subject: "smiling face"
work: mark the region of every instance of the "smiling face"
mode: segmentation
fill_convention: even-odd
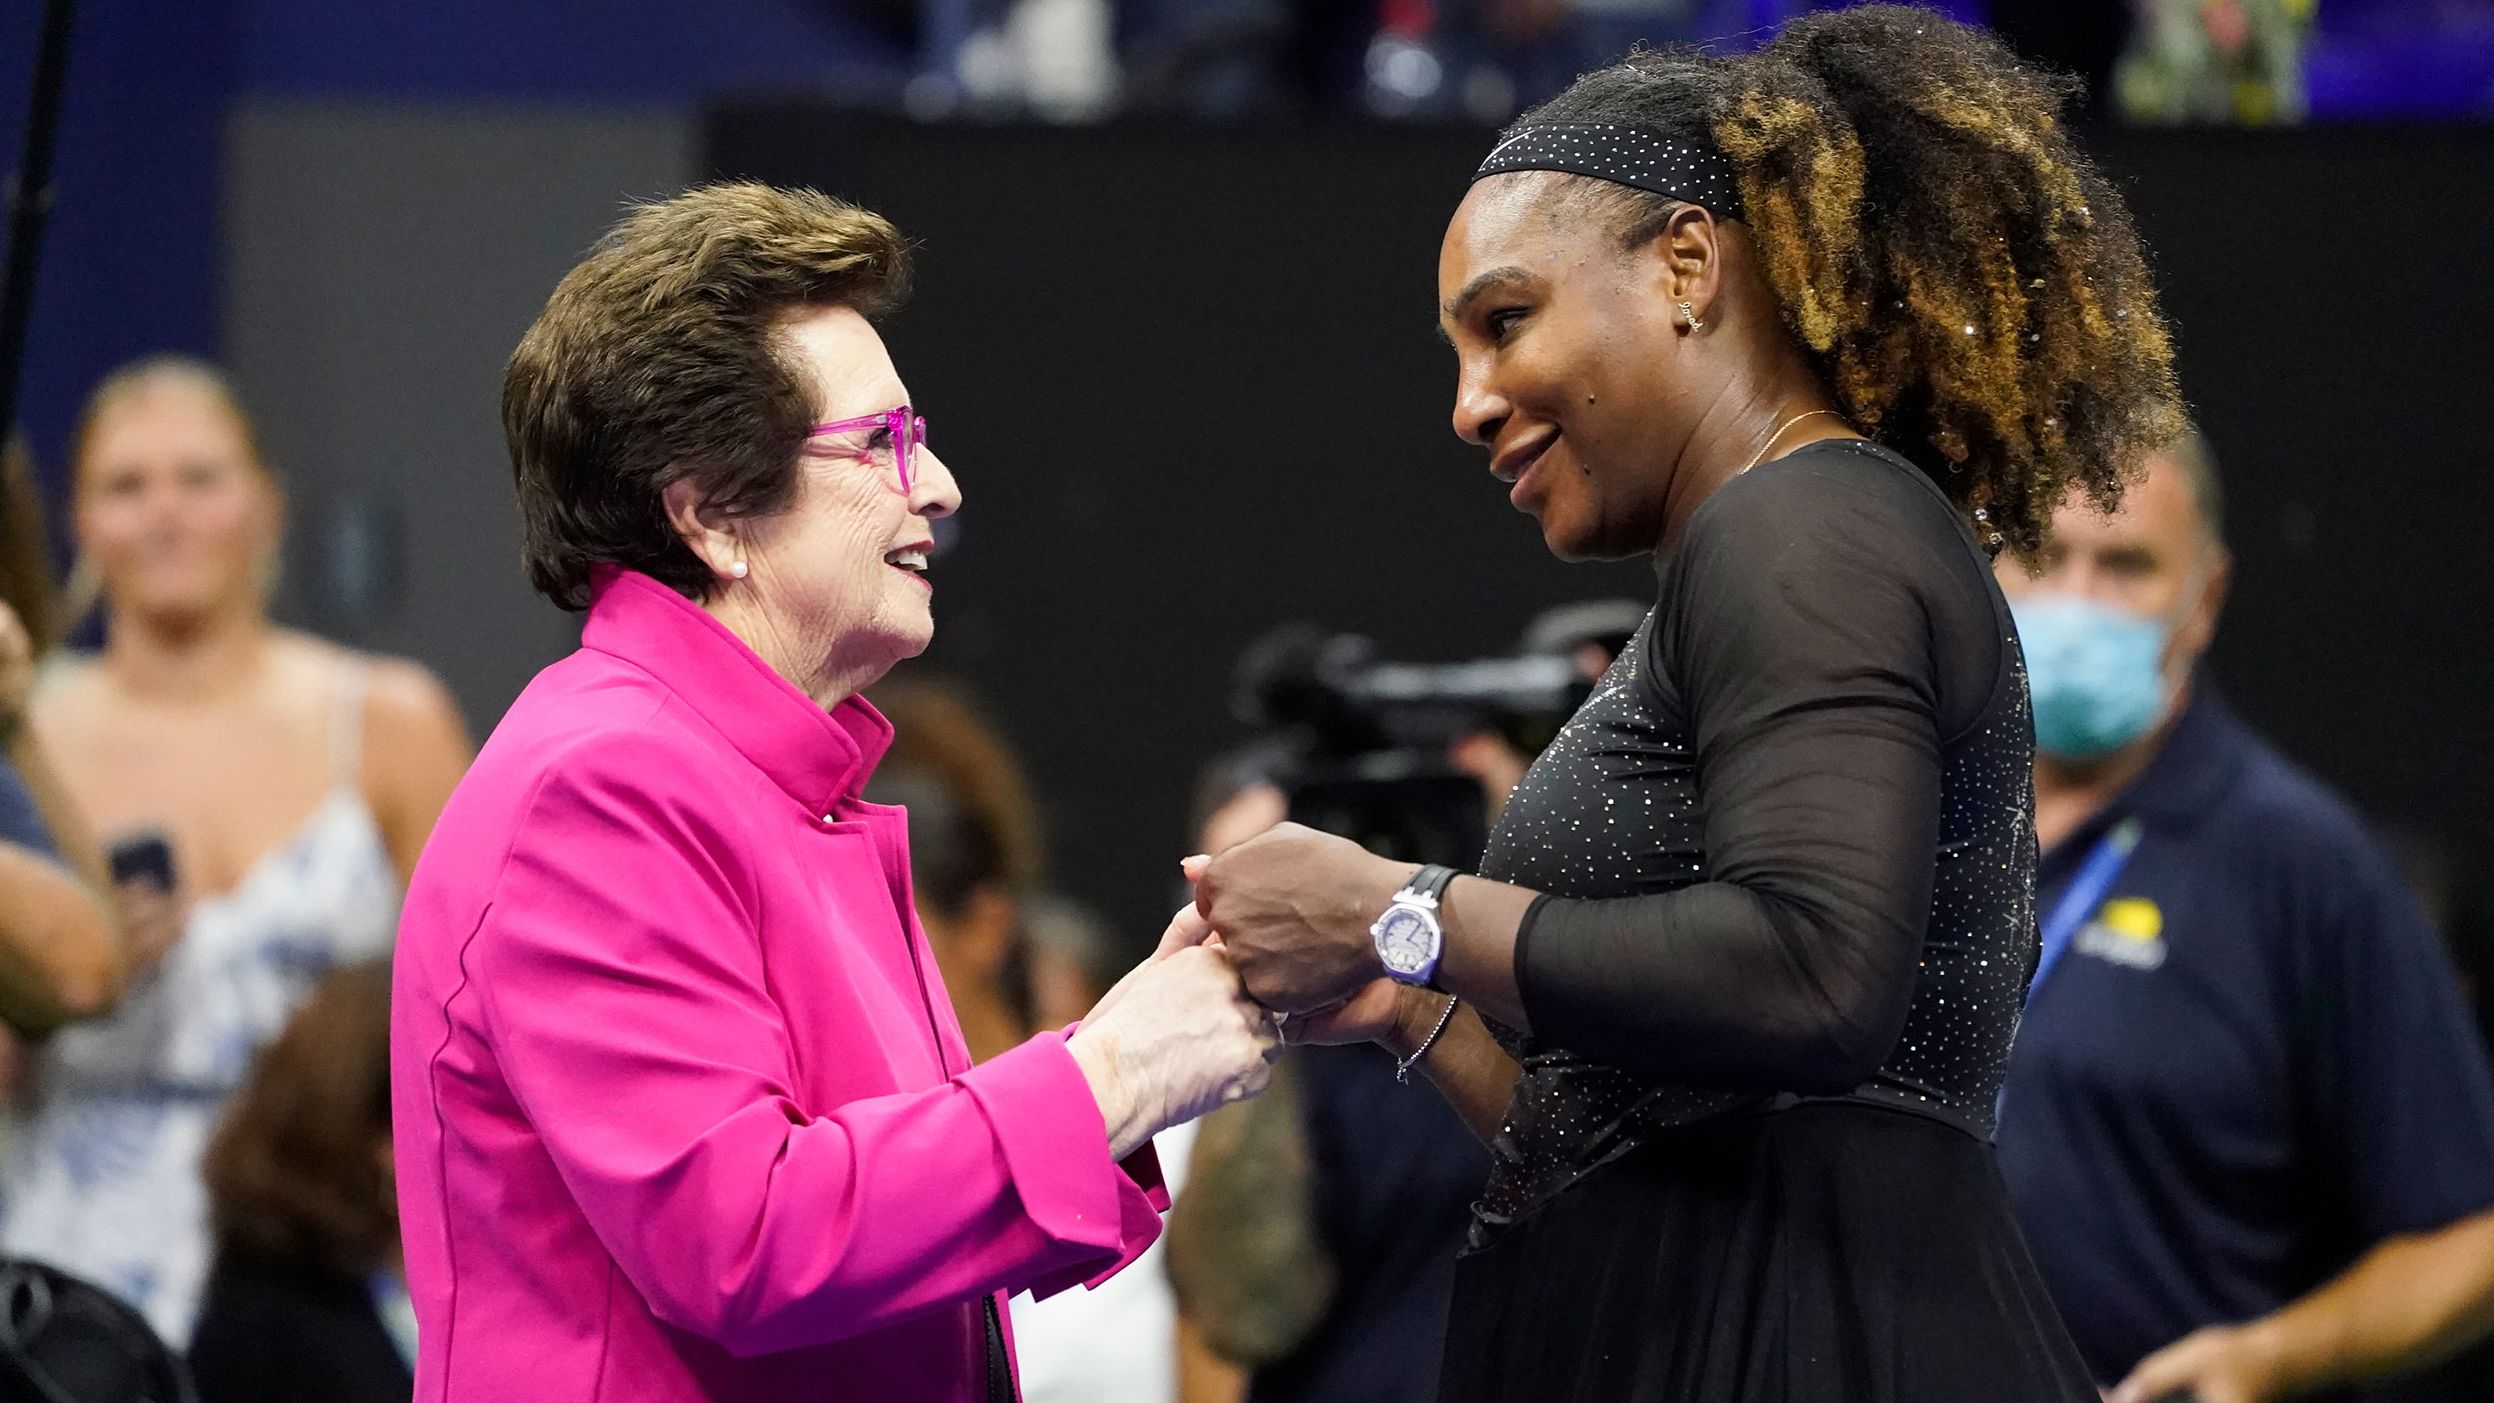
[[[723,574],[740,560],[748,573],[725,580],[716,601],[725,619],[798,687],[816,695],[854,690],[927,647],[933,637],[932,586],[927,570],[933,520],[959,508],[961,496],[944,462],[920,443],[910,490],[901,490],[890,431],[876,426],[810,438],[799,454],[797,489],[788,508],[766,517],[736,519],[726,541],[707,540],[702,551]],[[829,423],[883,413],[908,402],[908,394],[879,336],[863,316],[846,307],[802,309],[779,327],[787,357],[816,395],[816,422]]]
[[[1699,404],[1683,372],[1687,340],[1675,325],[1677,290],[1688,275],[1662,242],[1624,249],[1613,221],[1590,214],[1560,186],[1569,176],[1527,171],[1475,182],[1448,226],[1440,257],[1441,328],[1458,355],[1458,382],[1453,418],[1457,435],[1490,451],[1492,473],[1509,486],[1512,505],[1538,519],[1548,549],[1563,559],[1612,558],[1653,550],[1663,534],[1671,476]]]
[[[259,462],[239,413],[217,386],[186,371],[152,372],[113,391],[92,413],[76,467],[73,516],[80,553],[94,567],[114,611],[127,617],[178,629],[236,608],[258,608],[268,563],[276,550],[283,504],[277,486]]]

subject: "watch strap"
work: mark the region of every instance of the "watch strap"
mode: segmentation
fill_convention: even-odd
[[[1433,904],[1440,904],[1445,890],[1458,874],[1453,868],[1432,864],[1421,867],[1397,894],[1397,900],[1408,897],[1424,899]]]

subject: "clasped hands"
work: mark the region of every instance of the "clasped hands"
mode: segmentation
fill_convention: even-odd
[[[1391,1039],[1429,1003],[1425,1016],[1434,1017],[1437,1001],[1411,999],[1414,991],[1387,978],[1369,931],[1411,874],[1410,866],[1375,856],[1351,841],[1287,822],[1218,855],[1186,860],[1197,901],[1174,918],[1161,949],[1209,943],[1222,950],[1253,1002],[1281,1016],[1280,1032],[1291,1043],[1336,1044]]]
[[[1261,1092],[1284,1033],[1292,1043],[1403,1042],[1438,1011],[1413,1002],[1418,991],[1387,980],[1368,931],[1410,872],[1345,840],[1294,824],[1284,824],[1219,855],[1187,862],[1197,899],[1174,916],[1154,954],[1117,983],[1078,1027],[1067,1044],[1100,1106],[1113,1154],[1121,1159],[1159,1131]]]

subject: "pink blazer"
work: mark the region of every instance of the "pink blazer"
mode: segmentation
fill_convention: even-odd
[[[1104,1278],[1150,1243],[1167,1202],[1149,1152],[1112,1164],[1100,1114],[1060,1034],[1047,1034],[973,1069],[911,904],[903,812],[857,797],[890,740],[889,723],[859,699],[825,714],[700,609],[646,576],[613,571],[601,577],[579,651],[538,675],[497,728],[442,816],[408,891],[397,954],[392,1046],[396,1158],[408,1277],[420,1324],[416,1403],[807,1399],[979,1403],[987,1397],[984,1297]]]

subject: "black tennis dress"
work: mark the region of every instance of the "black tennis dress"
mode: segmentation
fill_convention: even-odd
[[[2024,990],[2036,957],[2030,710],[2014,628],[1986,558],[1955,508],[1919,468],[1867,442],[1808,445],[1718,488],[1659,562],[1658,607],[1579,713],[1528,773],[1493,835],[1483,875],[1543,892],[1520,933],[1516,968],[1532,1033],[1492,1026],[1523,1069],[1458,1273],[1442,1387],[1449,1403],[2084,1403],[2098,1397],[2031,1264],[1995,1167],[1988,1136]]]

